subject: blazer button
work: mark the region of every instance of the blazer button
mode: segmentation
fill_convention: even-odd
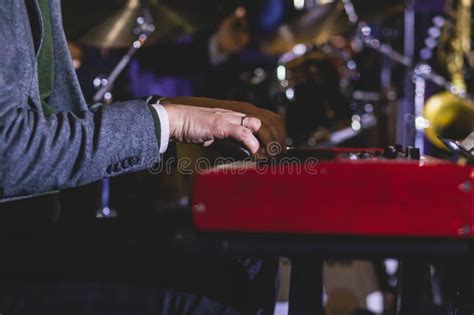
[[[131,156],[128,160],[129,164],[133,166],[133,165],[137,165],[138,164],[140,159],[138,158],[140,157],[134,156],[132,158]]]
[[[124,169],[128,169],[131,165],[131,164],[128,159],[126,159],[121,162],[121,167]]]
[[[109,165],[106,170],[107,173],[110,174],[111,174],[115,173],[115,169],[114,165]]]

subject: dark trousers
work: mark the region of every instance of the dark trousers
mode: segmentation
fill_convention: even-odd
[[[236,258],[216,258],[163,259],[119,267],[97,265],[95,271],[89,271],[85,274],[75,273],[13,273],[3,278],[0,291],[0,314],[5,315],[66,315],[81,314],[85,315],[166,314],[174,315],[185,314],[273,314],[276,293],[275,282],[278,265],[276,259]]]
[[[0,256],[0,315],[67,315],[168,314],[172,315],[189,314],[273,314],[276,291],[275,285],[278,266],[278,258],[224,257],[195,256],[189,255],[175,256],[148,249],[137,249],[127,252],[123,250],[95,252],[91,254],[75,254],[56,252],[57,259],[49,257],[39,249],[35,252],[12,245],[16,254],[7,254],[3,247]],[[52,198],[44,197],[0,206],[0,236],[6,241],[14,233],[27,239],[34,238],[49,230],[50,222],[57,222],[57,216],[51,210]],[[84,201],[79,198],[73,202],[79,208],[61,215],[59,221],[86,232],[88,220],[96,220],[84,210]],[[166,230],[166,226],[157,226],[153,220],[153,231]],[[137,206],[133,209],[147,208]]]

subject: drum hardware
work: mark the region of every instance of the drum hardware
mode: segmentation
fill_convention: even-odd
[[[315,113],[308,112],[298,119],[298,127],[309,125],[311,116],[326,117],[330,122],[335,107],[347,102],[346,117],[347,121],[336,128],[322,125],[309,133],[309,129],[305,132],[307,136],[304,145],[316,146],[322,143],[326,146],[340,145],[343,141],[348,140],[360,134],[360,132],[375,125],[376,119],[373,113],[373,106],[369,100],[364,102],[365,95],[357,94],[359,97],[352,107],[350,100],[354,100],[354,92],[352,88],[352,83],[360,78],[360,74],[349,45],[345,47],[338,45],[337,41],[326,40],[319,43],[316,34],[311,40],[295,45],[280,57],[276,70],[277,86],[276,90],[280,93],[286,119],[291,119],[291,113],[304,98],[311,108],[332,106],[331,110],[325,113]],[[372,31],[367,23],[359,20],[359,16],[353,3],[349,0],[342,0],[332,4],[331,11],[324,16],[320,15],[318,20],[312,22],[329,25],[330,27],[321,27],[317,29],[332,29],[328,32],[337,32],[335,22],[341,22],[345,29],[355,29],[348,34],[355,33],[354,39],[359,41],[364,45],[374,49],[407,66],[412,65],[409,60],[397,52],[388,44],[382,43],[371,35]],[[322,94],[312,97],[308,95],[298,96],[304,92],[301,85],[314,86],[306,92],[315,94],[314,84],[318,83],[318,70],[326,74],[331,71],[336,72],[337,82],[333,80],[329,83],[332,87],[326,85],[325,92],[334,88],[339,90],[329,97],[329,104],[313,104]],[[325,59],[331,64],[340,64],[329,71],[324,63]],[[291,143],[297,145],[303,139],[291,139]],[[341,21],[340,15],[343,9],[347,18]],[[372,112],[363,112],[366,105],[372,108]],[[288,132],[292,137],[291,125]],[[338,104],[334,104],[335,99],[339,99]],[[325,74],[325,81],[330,80]],[[319,102],[327,103],[327,99]],[[357,117],[354,121],[350,116]],[[363,16],[368,16],[365,10]],[[302,37],[294,42],[301,41]],[[333,96],[340,93],[338,97]],[[341,101],[344,97],[346,101]],[[340,37],[346,41],[344,37]]]
[[[330,133],[326,141],[319,143],[312,136],[308,141],[308,146],[315,146],[323,148],[330,148],[335,147],[360,135],[363,129],[359,126],[360,122],[354,121],[351,127],[344,128]],[[373,126],[374,124],[369,125]],[[365,129],[369,127],[365,127]]]
[[[137,35],[127,52],[111,72],[107,78],[96,78],[94,81],[94,85],[99,89],[93,97],[93,102],[98,102],[103,101],[107,103],[112,103],[112,96],[110,91],[117,78],[129,63],[131,59],[135,54],[144,44],[150,35],[155,29],[152,16],[147,7],[142,10],[144,14],[136,19],[136,24],[135,31]]]
[[[309,9],[302,14],[298,14],[294,19],[280,26],[276,31],[263,41],[261,46],[261,50],[266,53],[272,55],[281,55],[291,50],[294,45],[310,42],[317,45],[322,45],[328,42],[330,38],[340,34],[351,33],[354,27],[360,19],[367,19],[377,16],[383,15],[391,11],[394,7],[399,5],[399,1],[391,0],[377,1],[363,0],[359,0],[354,4],[351,0],[331,1],[313,1],[312,5],[307,6],[305,0],[299,0],[294,2],[298,4],[298,11]],[[362,9],[357,13],[357,8]]]
[[[340,13],[340,9],[338,1],[328,2],[315,3],[305,12],[287,23],[282,25],[272,34],[263,41],[260,48],[265,53],[271,55],[282,55],[291,50],[296,45],[311,42],[314,38],[330,32],[335,25],[334,22]],[[301,9],[307,8],[303,0]]]
[[[298,101],[298,82],[305,83],[303,76],[314,76],[311,72],[312,67],[321,67],[317,65],[306,64],[304,59],[302,62],[304,71],[299,70],[298,59],[307,58],[313,58],[313,60],[328,58],[333,58],[344,63],[337,69],[339,91],[347,100],[352,99],[357,95],[356,101],[364,101],[367,95],[353,92],[351,83],[360,78],[356,63],[348,49],[341,48],[329,41],[321,45],[310,43],[296,45],[289,51],[280,57],[276,71],[279,89],[288,105],[288,110],[292,110],[294,103]],[[376,123],[376,119],[373,113],[373,107],[370,100],[366,100],[364,104],[348,105],[354,114],[348,124],[335,130],[328,129],[323,126],[316,129],[306,140],[305,145],[313,146],[317,145],[332,146],[338,145],[358,135],[365,129],[373,127]],[[350,25],[357,25],[355,39],[359,39],[364,45],[374,49],[406,66],[410,66],[412,61],[394,50],[389,44],[382,43],[371,35],[371,30],[367,23],[360,21],[352,1],[344,0],[342,4]],[[372,108],[370,112],[365,112],[366,105]],[[375,99],[380,100],[380,94]],[[316,96],[308,99],[316,99]]]
[[[352,93],[352,98],[357,101],[373,102],[377,102],[383,99],[381,93],[369,91],[365,91],[357,90]]]
[[[321,67],[317,65],[311,65],[311,57],[317,62],[323,62],[330,59],[343,62],[337,70],[333,70],[338,78],[337,83],[332,81],[332,86],[336,86],[340,97],[344,98],[347,106],[347,111],[350,111],[354,115],[347,114],[346,119],[337,121],[331,126],[320,126],[311,132],[303,145],[312,146],[333,147],[341,144],[361,134],[361,132],[372,127],[376,124],[376,118],[374,114],[374,109],[369,100],[364,99],[369,96],[359,90],[356,94],[360,99],[355,99],[352,89],[352,82],[360,77],[357,69],[357,65],[348,52],[328,44],[319,47],[315,45],[304,44],[300,44],[295,46],[292,50],[281,57],[276,71],[278,82],[278,89],[287,103],[286,109],[283,111],[289,110],[291,115],[292,108],[298,100],[298,93],[304,93],[300,84],[317,83],[317,72],[312,73],[302,69],[311,69],[311,67]],[[315,101],[316,102],[310,106],[325,106]],[[329,96],[329,102],[334,101],[334,97]],[[351,99],[357,100],[352,104],[348,101]],[[380,99],[380,95],[376,92],[377,96],[375,99]],[[328,113],[327,119],[330,120],[331,114]],[[301,62],[297,60],[302,58],[306,58]],[[331,110],[341,110],[337,108],[331,108]],[[317,99],[316,93],[312,99]],[[293,144],[294,140],[290,138],[290,142]],[[297,144],[302,140],[296,140]]]
[[[446,24],[446,19],[441,16],[435,16],[432,21],[433,21],[433,26],[428,29],[427,36],[425,40],[425,47],[421,49],[419,54],[422,61],[427,62],[433,57],[433,53],[435,49],[439,46],[440,38],[442,31]]]
[[[407,68],[412,68],[413,64],[413,60],[410,58],[396,51],[389,43],[381,41],[373,36],[373,31],[369,24],[363,21],[356,21],[356,26],[357,24],[355,40],[359,42],[359,44],[375,51],[386,57],[388,62],[393,62]],[[359,93],[359,91],[353,93],[354,99],[369,98],[375,100],[365,100],[371,102],[375,102],[376,97],[380,100],[396,101],[396,92],[391,86],[390,82],[391,78],[391,70],[386,67],[392,67],[389,65],[385,65],[385,69],[381,68],[385,76],[382,83],[383,89],[382,95],[369,95],[366,93]],[[380,117],[382,122],[387,123],[387,117]],[[386,129],[378,129],[383,134],[386,132],[391,132]],[[416,145],[423,148],[422,144],[418,143]],[[387,110],[383,110],[384,115]]]
[[[154,21],[147,7],[147,16],[146,21],[141,22],[144,18],[144,11],[140,0],[127,0],[121,10],[114,14],[104,19],[82,37],[78,40],[81,44],[108,49],[113,48],[125,48],[130,46],[130,44],[136,40],[136,36],[148,31],[145,23],[149,21]]]
[[[87,2],[81,6],[74,12],[68,10],[68,5],[64,6],[65,16],[65,24],[71,25],[74,19],[81,18],[79,22],[80,26],[71,28],[75,31],[74,38],[81,44],[102,49],[117,49],[128,48],[128,50],[109,75],[96,77],[92,82],[97,91],[93,97],[93,103],[101,102],[107,104],[112,102],[113,96],[111,91],[116,80],[135,54],[143,45],[156,42],[175,39],[182,35],[193,33],[200,29],[204,29],[214,25],[223,17],[234,11],[237,5],[236,1],[209,0],[196,2],[192,1],[168,0],[110,0],[105,3],[101,3],[99,7],[105,9],[102,15],[108,18],[90,21],[90,13],[83,10],[88,7],[87,0],[83,0]],[[111,189],[111,179],[105,179],[100,182],[98,208],[96,217],[113,217],[117,215],[110,205]],[[93,4],[94,8],[98,5]]]
[[[260,84],[265,81],[268,77],[268,76],[266,72],[263,68],[257,68],[251,72],[246,72],[241,74],[240,76],[240,80],[250,85],[251,85],[255,86]]]
[[[438,46],[438,38],[442,28],[445,24],[444,18],[437,16],[433,19],[433,26],[428,29],[428,34],[425,43],[425,47],[420,50],[420,56],[421,62],[419,62],[414,72],[413,80],[415,84],[414,112],[415,116],[415,146],[418,146],[423,153],[425,148],[424,137],[429,134],[429,129],[430,121],[426,119],[424,113],[426,105],[425,106],[426,84],[427,78],[431,72],[431,67],[427,64],[428,60],[432,57],[434,49]],[[441,83],[444,79],[437,74],[433,74],[432,78]],[[423,74],[427,74],[426,78]],[[446,81],[445,84],[449,84]]]
[[[347,18],[351,24],[355,25],[358,23],[359,19],[359,18],[355,10],[354,4],[353,4],[351,0],[343,0],[343,4],[344,10],[347,16]]]
[[[280,48],[278,40],[287,44],[282,51],[275,70],[276,83],[269,88],[271,98],[275,99],[276,107],[281,116],[288,121],[293,119],[297,123],[298,128],[307,127],[302,136],[293,135],[289,125],[290,138],[288,142],[295,146],[303,141],[304,145],[318,145],[321,141],[336,144],[340,144],[339,140],[331,141],[335,139],[348,139],[359,134],[367,126],[373,126],[375,119],[374,114],[361,112],[357,113],[370,118],[368,124],[360,124],[360,121],[350,121],[351,117],[359,107],[370,106],[372,101],[367,101],[363,104],[357,104],[356,108],[350,108],[350,101],[353,97],[352,83],[360,78],[358,66],[353,57],[350,45],[344,37],[339,37],[346,42],[345,47],[335,40],[317,41],[318,33],[313,34],[315,30],[339,34],[339,25],[335,24],[336,20],[347,29],[352,29],[348,34],[358,33],[359,17],[353,4],[350,0],[343,0],[325,4],[317,3],[318,13],[306,12],[295,20],[282,26],[280,30],[286,29],[288,37],[281,35],[275,34],[269,39],[263,42],[262,51],[269,53],[278,53],[274,51],[266,51],[267,47]],[[402,61],[406,61],[387,44],[376,47],[378,41],[369,35],[364,37],[368,44]],[[268,77],[254,75],[250,77],[246,74],[242,81],[259,84]],[[294,111],[294,107],[308,107],[300,119],[291,118],[292,114],[287,111]],[[334,119],[336,115],[336,122],[340,122],[342,116],[345,124],[339,124],[338,129],[342,129],[340,134],[344,134],[344,137],[330,136],[334,130]],[[320,100],[324,93],[332,95],[329,100]],[[332,81],[326,83],[318,95],[317,86],[322,87],[322,81]],[[329,126],[321,126],[321,119],[316,117],[323,117]],[[346,12],[347,18],[341,21],[342,10]],[[304,9],[308,8],[305,1],[301,1]],[[299,28],[303,23],[310,23],[304,28]],[[318,107],[320,108],[318,113],[313,112]],[[360,23],[360,28],[367,25]],[[365,10],[362,15],[368,16]],[[348,107],[343,110],[337,107]],[[309,24],[314,24],[319,27],[314,27]],[[355,36],[356,41],[360,36]],[[351,131],[352,126],[356,127]],[[331,75],[327,76],[328,71]]]
[[[189,35],[201,30],[211,27],[235,10],[238,5],[237,1],[205,0],[200,1],[174,0],[109,0],[99,4],[91,0],[82,0],[80,7],[71,0],[65,0],[63,5],[65,29],[69,39],[75,40],[84,45],[100,48],[113,49],[128,48],[135,39],[137,33],[133,32],[137,20],[143,13],[142,7],[146,6],[150,16],[154,22],[157,30],[150,35],[147,44],[159,42],[175,40],[185,35]],[[91,14],[91,7],[98,11]]]
[[[366,22],[360,22],[357,29],[358,37],[362,42],[365,46],[370,48],[384,55],[393,61],[406,67],[412,67],[412,60],[408,57],[394,50],[390,44],[382,42],[378,39],[372,36],[372,30]]]
[[[422,62],[414,66],[413,79],[415,86],[415,117],[414,122],[416,130],[415,145],[423,150],[424,146],[423,140],[425,134],[437,147],[446,148],[439,137],[442,130],[455,130],[451,136],[460,139],[466,136],[474,129],[474,98],[466,92],[465,84],[461,72],[463,66],[462,62],[466,47],[471,48],[467,45],[466,32],[470,35],[470,14],[465,13],[470,10],[472,0],[467,0],[460,5],[458,14],[461,18],[456,21],[458,38],[453,39],[456,57],[452,57],[453,63],[451,67],[452,82],[434,72],[428,63]],[[386,56],[391,60],[407,68],[413,68],[412,59],[394,50],[388,43],[384,43],[372,36],[372,31],[366,22],[359,22],[357,31],[359,39],[367,46]],[[425,102],[426,86],[426,81],[432,82],[446,91],[433,96]],[[440,29],[445,25],[445,20],[438,16],[433,19],[434,29],[430,29],[428,39],[440,33]],[[431,47],[425,47],[421,52],[421,60],[427,60],[436,46],[431,43]]]
[[[320,127],[313,132],[306,141],[305,145],[308,147],[313,147],[330,148],[338,146],[360,135],[364,131],[374,127],[377,123],[377,118],[374,114],[373,106],[369,103],[364,102],[365,106],[359,106],[352,117],[351,117],[349,122],[342,126],[340,125],[335,128],[329,129],[324,127]]]
[[[92,101],[95,103],[102,102],[106,104],[112,103],[113,98],[111,90],[115,81],[129,63],[131,59],[135,54],[144,44],[155,29],[153,22],[153,18],[147,6],[141,7],[142,13],[136,20],[135,23],[134,33],[137,34],[135,39],[131,44],[127,52],[121,59],[106,78],[95,77],[93,84],[98,90],[93,97]],[[117,215],[116,211],[110,207],[110,178],[104,178],[100,184],[100,201],[99,208],[96,213],[96,218],[112,217],[116,217]],[[130,7],[136,10],[136,5],[140,4],[136,1],[130,1],[128,8]]]
[[[366,22],[359,20],[359,18],[353,4],[350,0],[344,0],[343,3],[347,19],[351,25],[356,25],[356,37],[364,46],[372,49],[380,53],[396,63],[413,70],[414,75],[413,79],[416,85],[415,102],[417,108],[413,122],[417,135],[416,146],[423,148],[423,140],[425,129],[429,130],[430,124],[424,117],[423,111],[425,107],[425,81],[430,81],[443,88],[452,94],[465,98],[467,97],[464,91],[458,89],[455,84],[450,82],[438,74],[433,72],[430,66],[425,62],[415,65],[412,59],[394,50],[390,44],[382,42],[372,35],[372,30]],[[292,71],[290,63],[297,58],[301,56],[307,56],[315,50],[319,49],[328,54],[334,55],[339,54],[337,57],[345,61],[345,67],[351,79],[357,78],[356,66],[349,54],[344,54],[343,51],[335,49],[330,44],[326,44],[319,46],[312,44],[299,44],[294,46],[290,51],[281,56],[276,72],[280,90],[288,102],[294,102],[297,92],[289,77]],[[443,27],[445,22],[442,18],[438,16],[433,21],[436,32],[430,29],[430,35],[434,36],[439,33],[439,28]],[[427,60],[430,53],[429,49],[433,49],[436,45],[433,45],[433,41],[430,41],[430,46],[422,50],[421,55],[421,60]],[[309,139],[311,145],[319,142],[320,136]],[[359,126],[357,121],[352,121],[351,125]],[[319,131],[314,132],[319,135],[326,133]],[[344,79],[339,82],[344,86]],[[356,93],[351,93],[352,100]]]
[[[382,42],[372,36],[372,30],[367,22],[360,20],[353,3],[352,0],[343,0],[344,10],[348,20],[351,25],[357,26],[356,37],[367,47],[371,48],[388,57],[392,60],[403,65],[408,67],[411,66],[412,62],[409,58],[399,53],[392,48],[390,44]]]
[[[280,57],[276,71],[275,89],[276,96],[288,125],[288,130],[292,145],[315,145],[322,140],[326,141],[334,127],[335,123],[341,125],[347,125],[347,123],[341,124],[340,122],[348,120],[351,116],[349,105],[352,78],[352,72],[338,69],[341,68],[346,69],[347,60],[351,60],[329,44],[324,47],[308,44],[298,44],[289,52]],[[353,68],[357,68],[354,62]]]
[[[340,67],[339,71],[341,75],[341,81],[340,83],[342,88],[349,88],[352,81],[356,81],[360,79],[360,74],[358,71],[358,66],[356,62],[352,57],[352,55],[347,49],[335,47],[333,44],[327,43],[322,46],[322,50],[327,54],[334,57],[337,60],[342,60],[344,64],[344,67]]]

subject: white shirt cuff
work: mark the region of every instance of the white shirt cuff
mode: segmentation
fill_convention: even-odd
[[[209,56],[211,65],[215,66],[228,60],[229,56],[228,54],[223,53],[219,51],[217,34],[214,34],[209,40]]]
[[[159,151],[161,155],[162,154],[167,150],[169,142],[170,133],[169,118],[166,110],[163,106],[159,104],[159,100],[157,104],[152,104],[152,106],[156,111],[160,121],[161,131],[160,147]]]

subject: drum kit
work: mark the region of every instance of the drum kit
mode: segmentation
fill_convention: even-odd
[[[242,87],[241,99],[263,106],[261,96],[286,120],[289,137],[286,142],[290,146],[307,146],[330,147],[349,143],[368,130],[385,138],[362,143],[367,146],[382,146],[394,140],[394,135],[385,137],[396,129],[388,123],[390,118],[389,103],[396,103],[396,91],[387,75],[395,64],[414,72],[417,78],[434,83],[447,91],[443,100],[449,99],[452,105],[460,100],[454,96],[467,100],[468,95],[459,95],[448,80],[435,73],[426,63],[416,64],[409,58],[398,52],[388,41],[403,41],[395,28],[378,30],[371,22],[403,16],[403,8],[397,0],[372,1],[366,0],[294,0],[294,14],[257,44],[260,52],[278,61],[268,68],[258,67],[249,72],[242,72],[239,79]],[[239,5],[239,1],[219,0],[188,1],[184,0],[111,0],[98,2],[63,0],[64,27],[69,39],[82,45],[105,49],[126,49],[124,56],[108,76],[100,79],[93,102],[111,103],[114,82],[133,57],[137,50],[147,45],[176,40],[182,37],[214,26],[223,18],[229,15]],[[187,184],[182,174],[171,174],[164,182],[172,182],[173,187],[167,190],[173,198],[168,208],[186,207]],[[116,215],[110,204],[109,180],[104,180],[101,187],[101,199],[97,217],[107,217]],[[472,126],[473,108],[463,103],[465,123]],[[194,156],[206,153],[184,146],[177,155]],[[156,178],[144,177],[148,185],[156,185]],[[383,39],[384,31],[391,34]]]
[[[395,1],[386,1],[369,4],[366,0],[345,1],[303,1],[300,8],[303,12],[281,26],[261,42],[260,49],[265,54],[278,56],[278,63],[264,74],[256,72],[252,75],[245,75],[247,89],[253,90],[257,84],[269,86],[270,101],[286,121],[289,136],[287,144],[291,146],[311,146],[328,147],[346,144],[355,139],[365,131],[372,129],[374,134],[384,134],[388,133],[375,128],[386,128],[383,123],[377,126],[377,120],[383,121],[389,118],[382,117],[387,111],[383,109],[383,101],[394,97],[389,95],[393,90],[382,91],[374,75],[374,65],[378,65],[377,56],[366,54],[367,48],[381,53],[384,57],[408,67],[412,62],[399,53],[389,44],[375,38],[367,21],[393,16],[395,12],[401,14],[400,3]],[[386,144],[379,139],[365,144],[374,146]],[[271,82],[266,85],[256,77],[257,73]]]
[[[378,1],[360,0],[294,0],[291,14],[272,32],[260,39],[256,46],[260,53],[276,61],[266,68],[258,67],[249,72],[242,72],[240,76],[241,89],[238,98],[260,106],[271,107],[285,119],[288,131],[287,145],[296,147],[309,146],[328,147],[361,143],[367,146],[381,146],[394,141],[397,98],[397,85],[391,77],[394,65],[407,72],[412,71],[416,81],[433,82],[448,92],[446,96],[435,100],[450,100],[449,104],[463,103],[455,108],[465,108],[463,117],[468,128],[473,116],[473,106],[465,104],[470,95],[457,93],[450,81],[435,73],[426,61],[418,64],[397,51],[402,43],[400,26],[384,25],[385,21],[403,20],[404,5],[396,0]],[[214,27],[224,18],[230,15],[241,2],[224,0],[189,1],[185,0],[116,0],[98,2],[64,0],[62,4],[65,31],[69,39],[81,45],[95,47],[102,50],[117,49],[125,52],[123,57],[109,75],[94,80],[94,86],[98,89],[91,102],[111,103],[114,82],[132,59],[136,51],[147,45],[164,42],[175,41],[184,36]],[[437,106],[429,106],[428,116],[438,118]],[[109,194],[105,192],[102,199],[103,208],[107,209]],[[433,128],[426,128],[428,137],[435,138]],[[442,28],[442,23],[438,19],[435,24]]]
[[[242,91],[239,97],[262,106],[253,96],[265,94],[267,102],[286,119],[289,133],[288,145],[330,146],[339,145],[356,136],[366,129],[383,128],[376,120],[386,121],[384,100],[393,99],[394,90],[381,88],[374,75],[384,72],[380,60],[384,58],[392,64],[397,64],[409,70],[413,70],[419,78],[432,82],[451,93],[457,93],[449,81],[438,75],[423,64],[414,64],[411,59],[398,52],[382,39],[383,33],[397,33],[396,28],[376,29],[383,20],[403,15],[403,4],[395,0],[381,1],[357,0],[294,0],[291,15],[272,32],[259,40],[258,47],[260,52],[268,56],[278,56],[278,62],[269,69],[258,68],[241,75]],[[106,49],[129,49],[125,55],[108,77],[100,78],[93,101],[110,102],[113,84],[138,49],[144,45],[177,40],[183,36],[213,27],[239,5],[240,1],[208,0],[204,1],[168,0],[112,0],[98,3],[86,1],[79,4],[75,1],[63,1],[64,26],[69,39],[83,45]],[[378,52],[383,58],[368,57],[367,49]],[[376,130],[380,134],[395,133],[391,131]],[[364,73],[364,63],[372,65]],[[384,145],[382,140],[368,145]],[[393,43],[394,36],[384,36]],[[403,42],[398,33],[397,43]],[[377,21],[375,28],[369,23]],[[374,62],[379,69],[374,72]],[[370,82],[369,87],[360,82]],[[455,95],[465,99],[465,95]]]

